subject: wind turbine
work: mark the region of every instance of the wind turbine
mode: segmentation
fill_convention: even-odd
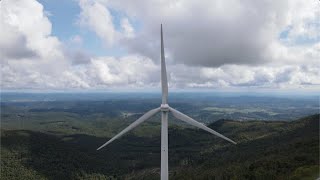
[[[131,124],[104,144],[96,150],[99,150],[112,142],[131,130],[139,125],[143,122],[155,115],[156,113],[161,112],[161,180],[168,180],[168,113],[171,112],[174,117],[196,127],[197,127],[215,135],[232,143],[236,144],[235,142],[219,133],[209,128],[203,124],[198,122],[190,117],[172,108],[168,104],[168,88],[166,68],[165,62],[164,47],[163,38],[162,23],[161,25],[161,75],[162,97],[162,103],[160,107],[150,110],[137,120]]]

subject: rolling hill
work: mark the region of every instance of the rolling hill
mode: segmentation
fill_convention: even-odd
[[[208,125],[212,128],[237,141],[238,145],[232,145],[198,129],[184,128],[173,125],[169,128],[169,153],[170,179],[316,179],[319,175],[319,114],[289,122],[279,121],[248,121],[244,122],[229,120],[220,120]],[[57,135],[53,133],[28,130],[1,130],[1,179],[159,179],[160,155],[160,129],[154,129],[156,135],[148,136],[143,134],[147,126],[151,126],[152,122],[144,128],[138,129],[116,141],[100,152],[94,149],[107,140],[107,138],[86,134],[75,134]]]

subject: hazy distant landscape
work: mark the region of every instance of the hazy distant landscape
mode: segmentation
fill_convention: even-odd
[[[103,150],[98,152],[95,149],[135,120],[149,109],[159,106],[160,102],[159,94],[155,93],[3,93],[1,97],[1,174],[4,179],[20,178],[45,179],[159,179],[160,153],[160,116],[156,116]],[[235,140],[238,144],[232,145],[207,133],[189,126],[169,115],[169,162],[171,179],[205,179],[209,178],[242,179],[257,179],[261,178],[286,179],[313,179],[319,175],[319,99],[315,96],[292,97],[288,96],[258,96],[200,93],[193,93],[173,93],[169,98],[171,106],[175,107],[201,122]]]

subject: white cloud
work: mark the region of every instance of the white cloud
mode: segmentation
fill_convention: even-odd
[[[42,5],[36,2],[30,1],[16,0],[18,1],[1,1],[1,18],[0,41],[1,55],[5,58],[9,56],[10,57],[11,51],[18,47],[19,47],[20,58],[25,57],[29,57],[28,55],[24,56],[23,55],[30,53],[38,56],[45,57],[49,55],[56,56],[62,55],[56,49],[60,44],[56,37],[48,36],[51,31],[51,24],[47,17],[43,13],[43,9]],[[30,9],[34,11],[33,13],[30,13]]]
[[[1,72],[2,76],[1,85],[2,88],[33,88],[58,86],[57,79],[59,78],[63,79],[61,73],[68,68],[69,63],[65,58],[60,41],[55,37],[51,35],[51,23],[45,14],[42,5],[36,1],[16,0],[18,1],[1,1],[1,17],[0,22],[1,26],[0,31],[0,44]]]
[[[96,81],[97,85],[104,85],[108,87],[117,87],[115,86],[122,87],[130,86],[137,87],[143,87],[152,86],[156,83],[158,86],[159,72],[160,72],[157,65],[154,64],[152,60],[143,57],[137,56],[126,56],[119,59],[110,57],[101,57],[92,59],[91,64],[88,68],[87,74]]]
[[[58,39],[52,36],[49,36],[51,32],[51,24],[48,18],[44,15],[43,10],[43,6],[37,2],[31,1],[18,0],[16,1],[2,1],[1,18],[3,30],[8,29],[11,31],[16,33],[15,36],[20,36],[25,38],[25,47],[37,53],[40,57],[53,56],[61,56],[60,52],[57,50],[60,45]],[[6,31],[0,33],[4,35],[1,37],[1,41],[6,41],[6,36],[8,32]],[[29,13],[31,9],[33,12]],[[13,48],[12,46],[8,48]]]
[[[98,2],[94,2],[89,0],[80,0],[79,3],[80,6],[82,11],[81,12],[79,21],[80,25],[86,26],[87,27],[91,30],[95,32],[99,37],[103,39],[106,44],[106,45],[111,46],[115,41],[117,37],[117,31],[116,31],[113,23],[112,16],[108,9],[104,6]]]
[[[307,59],[314,62],[320,58],[318,53],[315,59],[308,59],[305,49],[314,50],[312,44],[320,41],[320,18],[320,3],[317,1],[307,2],[299,0],[270,2],[266,0],[260,1],[205,1],[197,2],[181,0],[175,1],[151,1],[139,0],[135,1],[125,0],[121,1],[103,1],[105,6],[121,12],[140,21],[143,26],[140,31],[135,33],[135,37],[122,42],[122,46],[126,46],[131,53],[138,53],[144,55],[158,61],[159,39],[159,29],[160,23],[164,23],[164,31],[167,51],[175,62],[196,66],[205,66],[216,67],[227,64],[233,64],[258,65],[271,62],[276,63],[280,61],[287,63],[302,63]],[[313,43],[302,47],[301,40],[305,39]],[[280,34],[287,30],[287,36],[279,38]]]
[[[211,88],[215,89],[224,88],[320,88],[320,58],[319,25],[314,24],[319,17],[319,3],[315,1],[311,3],[301,3],[301,1],[283,1],[279,2],[261,1],[206,1],[196,2],[179,0],[175,1],[106,1],[80,0],[81,12],[78,17],[80,25],[93,31],[106,44],[106,48],[125,48],[129,53],[118,57],[106,56],[97,57],[87,53],[80,47],[84,40],[78,35],[71,36],[69,42],[63,43],[51,33],[52,25],[45,10],[39,2],[31,0],[18,0],[14,1],[4,0],[0,2],[1,9],[0,32],[1,88],[8,89],[61,89],[140,88],[159,87],[159,38],[159,22],[164,23],[165,40],[170,88]],[[279,38],[280,33],[288,28],[287,37]],[[115,18],[110,12],[110,8],[118,12],[119,17]],[[301,37],[307,38],[311,42],[298,43]],[[138,21],[141,25],[138,30],[134,28]],[[71,43],[74,48],[67,48]]]
[[[123,18],[121,21],[121,26],[123,30],[124,34],[125,37],[128,38],[133,38],[134,36],[134,29],[130,23],[128,19],[129,18]]]
[[[83,40],[81,36],[79,35],[75,35],[71,37],[69,41],[70,41],[71,44],[76,45],[82,45],[83,44]]]
[[[292,0],[288,7],[287,22],[288,27],[289,25],[288,37],[287,39],[288,43],[294,43],[299,38],[316,39],[320,40],[320,35],[319,31],[320,27],[320,7],[319,9],[320,4],[319,1],[310,1],[307,3],[303,1],[299,0]]]
[[[118,42],[124,38],[128,38],[129,39],[135,37],[134,30],[128,18],[125,16],[121,18],[120,22],[116,22],[115,18],[112,16],[111,11],[108,7],[104,5],[103,1],[81,0],[79,0],[79,4],[81,11],[78,22],[80,26],[86,27],[88,29],[92,31],[101,38],[107,47],[115,46]],[[115,23],[119,23],[121,28],[116,28]]]

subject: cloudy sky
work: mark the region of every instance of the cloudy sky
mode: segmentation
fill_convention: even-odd
[[[1,88],[5,90],[113,90],[121,89],[132,90],[158,89],[160,77],[160,24],[163,22],[169,84],[169,88],[175,90],[193,89],[228,90],[315,91],[320,91],[320,0],[281,0],[277,1],[263,0],[203,0],[199,1],[177,0],[72,0],[65,1],[47,0],[0,0],[0,44]]]

